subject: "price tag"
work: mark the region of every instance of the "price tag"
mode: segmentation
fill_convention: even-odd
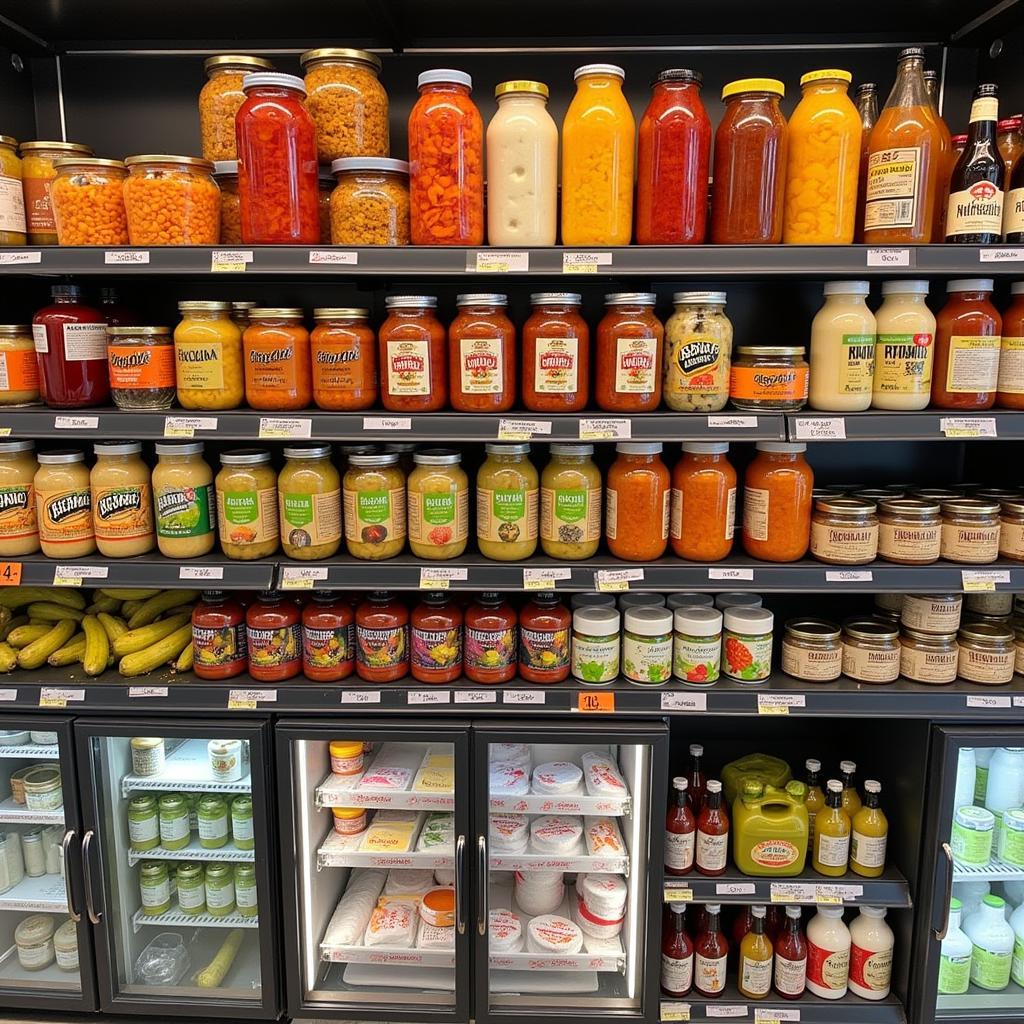
[[[747,568],[724,567],[716,568],[713,567],[708,569],[708,576],[709,580],[732,580],[753,581],[754,577],[754,570]]]
[[[0,586],[15,586],[20,585],[22,577],[22,563],[18,562],[0,562]]]
[[[0,437],[9,437],[12,432],[12,427],[0,427]]]
[[[224,566],[181,566],[179,570],[179,580],[222,580],[224,577]]]
[[[407,696],[407,705],[438,705],[451,703],[451,691],[447,690],[420,690],[418,691],[408,691]]]
[[[164,686],[132,686],[128,688],[128,696],[130,699],[139,698],[166,698],[168,695],[168,687]]]
[[[381,690],[344,690],[341,694],[341,704],[360,705],[380,704],[382,700]]]
[[[611,267],[613,259],[611,252],[563,252],[563,263],[562,270],[563,274],[576,273],[597,273],[600,266]]]
[[[965,592],[995,591],[998,583],[1010,584],[1010,570],[962,570],[962,587]]]
[[[756,885],[752,883],[726,882],[716,884],[716,895],[736,896],[743,895],[753,895],[756,891]]]
[[[825,905],[842,905],[843,901],[842,895],[826,886],[818,886],[815,895],[815,903]]]
[[[660,1021],[664,1022],[677,1021],[689,1022],[691,1018],[690,1013],[690,1004],[677,1002],[662,1002],[660,1005]]]
[[[40,264],[42,255],[41,251],[18,251],[0,253],[0,265]]]
[[[0,701],[6,702],[17,701],[18,690],[13,688],[0,689]]]
[[[998,248],[983,248],[979,250],[979,261],[983,263],[994,262],[1013,262],[1024,261],[1024,247]]]
[[[887,248],[867,249],[866,258],[866,266],[871,267],[911,266],[911,253],[909,249]]]
[[[407,431],[412,429],[412,421],[411,417],[363,417],[363,427],[364,431]]]
[[[543,590],[555,588],[557,581],[562,580],[567,581],[571,579],[571,568],[542,568],[540,569],[523,569],[523,586],[525,590]]]
[[[168,438],[193,438],[197,430],[216,431],[218,424],[218,417],[211,417],[166,416],[164,422],[164,428],[163,437]]]
[[[679,692],[667,692],[661,694],[660,707],[662,711],[706,712],[707,708],[707,695],[703,693]]]
[[[108,568],[103,566],[57,565],[54,569],[53,586],[81,586],[83,579],[106,579],[108,575]]]
[[[546,702],[546,692],[542,690],[502,690],[502,703],[512,705],[544,705]]]
[[[693,902],[693,892],[691,888],[681,888],[666,885],[664,889],[664,902]]]
[[[795,431],[797,440],[823,440],[846,439],[845,417],[798,417],[795,421]]]
[[[211,255],[211,272],[244,272],[247,265],[253,261],[253,250],[212,250]]]
[[[757,695],[758,715],[788,715],[790,707],[806,708],[806,699],[804,695],[778,694],[768,694],[762,693]]]
[[[496,690],[484,689],[482,690],[458,690],[454,691],[454,702],[457,704],[482,704],[497,703],[497,694]]]
[[[771,883],[770,890],[771,903],[796,903],[815,902],[815,888],[814,884],[796,883]]]
[[[536,435],[550,435],[552,431],[552,421],[508,419],[502,418],[499,423],[496,439],[504,441],[518,441],[529,440]]]
[[[755,1008],[754,1013],[755,1024],[782,1024],[782,1022],[797,1022],[801,1020],[801,1011],[797,1009],[771,1008]]]
[[[744,416],[732,415],[712,414],[707,416],[707,423],[710,428],[735,429],[755,429],[758,425],[758,416]]]
[[[988,437],[997,437],[996,421],[994,417],[966,417],[941,417],[940,422],[940,429],[946,438],[963,437],[967,438]]]
[[[358,264],[358,253],[354,251],[349,251],[330,249],[324,250],[316,249],[309,252],[308,261],[310,265],[336,264],[353,265]]]
[[[734,1018],[739,1017],[746,1017],[748,1011],[746,1005],[722,1005],[708,1004],[705,1008],[705,1012],[708,1017]]]
[[[598,570],[595,575],[595,581],[596,589],[600,592],[618,592],[628,590],[631,582],[644,581],[644,569],[624,569],[622,570]]]
[[[234,689],[229,691],[227,706],[228,710],[253,710],[259,702],[276,703],[277,699],[277,689],[268,690],[258,689]]]
[[[825,572],[826,582],[873,582],[873,573],[869,570],[834,570]]]
[[[475,252],[475,259],[471,259],[467,254],[467,272],[492,273],[525,272],[529,270],[529,251],[513,251],[485,250]]]
[[[1012,699],[1012,706],[1016,708],[1019,707],[1024,707],[1024,696],[1014,696]]]
[[[450,581],[466,581],[468,577],[468,569],[463,568],[422,567],[420,573],[419,590],[444,590],[449,589]]]
[[[600,440],[629,439],[631,435],[631,421],[627,419],[597,418],[582,418],[579,424],[579,440]]]
[[[85,698],[85,689],[73,689],[46,687],[41,687],[39,695],[39,707],[50,707],[65,708],[69,702],[83,702]]]
[[[258,435],[260,439],[279,439],[310,438],[312,422],[310,418],[293,418],[261,417]]]
[[[99,422],[99,416],[84,416],[56,415],[54,421],[54,429],[63,430],[94,430],[98,428]]]
[[[966,698],[966,706],[969,708],[1002,709],[1013,707],[1010,696],[994,695],[968,695]]]
[[[583,713],[615,713],[615,694],[611,692],[587,692],[578,692],[575,711]]]
[[[324,567],[305,566],[299,567],[287,566],[282,569],[281,589],[313,589],[316,582],[326,580],[328,576],[328,569]]]
[[[104,252],[104,263],[108,265],[150,264],[150,253],[146,250],[115,250]]]

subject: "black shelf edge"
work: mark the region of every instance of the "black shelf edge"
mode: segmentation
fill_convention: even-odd
[[[798,1020],[803,1024],[906,1024],[907,1014],[900,1000],[892,994],[881,1000],[866,1000],[850,993],[837,1000],[822,999],[806,991],[800,999],[786,1000],[772,993],[766,998],[756,1000],[748,999],[740,994],[734,982],[730,981],[721,997],[712,1000],[693,991],[686,996],[676,998],[662,995],[660,999],[660,1021],[680,1020],[701,1021],[734,1018],[757,1024],[771,1022]],[[684,1016],[676,1015],[673,1011],[684,1006],[689,1008]],[[789,1016],[791,1012],[800,1016]]]
[[[21,558],[21,584],[26,585],[53,586],[175,588],[198,589],[209,587],[232,589],[269,589],[273,584],[277,562],[267,560],[246,562],[231,560],[214,554],[181,562],[172,560],[155,552],[130,558],[106,558],[98,553],[85,558],[60,560],[38,554]],[[80,578],[80,584],[66,580]],[[57,578],[63,578],[66,582],[54,583]]]
[[[807,409],[800,412],[786,414],[787,438],[792,441],[958,441],[1024,439],[1024,412],[994,409],[977,412],[950,410],[924,410],[920,412],[908,412],[873,410],[849,413],[824,412]]]

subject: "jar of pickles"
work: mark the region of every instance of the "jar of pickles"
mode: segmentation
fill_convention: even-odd
[[[25,245],[27,236],[22,174],[22,163],[18,156],[18,142],[14,137],[0,134],[0,245]]]
[[[238,186],[238,163],[234,160],[228,161],[215,161],[213,176],[220,190],[220,245],[237,245],[242,242],[240,212],[240,200]]]
[[[235,123],[236,115],[245,98],[242,85],[245,75],[252,72],[273,70],[273,63],[263,58],[241,55],[220,55],[206,58],[204,69],[208,78],[199,95],[199,115],[203,158],[210,161],[237,160]]]
[[[124,183],[124,199],[130,244],[139,246],[218,245],[220,237],[220,191],[213,177],[213,162],[191,157],[160,154],[128,157],[125,161],[130,176]]]
[[[403,160],[365,156],[336,159],[330,169],[338,181],[330,196],[330,240],[334,245],[379,246],[409,245],[409,164]]]
[[[663,391],[666,405],[672,410],[718,412],[728,402],[733,332],[732,325],[725,312],[726,292],[703,291],[699,292],[678,292],[673,295],[674,312],[665,323],[665,341]]]
[[[92,150],[84,144],[51,141],[34,141],[21,144],[23,188],[28,245],[57,245],[58,241],[50,194],[51,183],[56,176],[55,161],[76,157],[92,157]]]
[[[237,408],[245,396],[241,332],[229,317],[230,302],[190,301],[177,304],[183,319],[174,330],[174,342],[177,398],[183,408],[198,410],[223,410]]]
[[[60,246],[121,246],[130,244],[123,189],[128,172],[123,161],[77,157],[54,161],[56,176],[49,188],[57,237]],[[0,243],[4,234],[0,229]]]

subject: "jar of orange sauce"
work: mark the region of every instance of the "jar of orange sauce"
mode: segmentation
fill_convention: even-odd
[[[813,473],[805,459],[806,443],[758,442],[756,457],[747,468],[745,480],[743,523],[743,541],[747,554],[771,562],[792,562],[804,557],[809,546],[812,504]]]
[[[313,311],[315,326],[310,337],[312,364],[312,393],[315,404],[322,409],[347,411],[368,409],[376,404],[378,394],[377,371],[377,342],[375,332],[368,326],[369,310],[364,308],[318,308]]]
[[[297,308],[253,308],[250,312],[250,322],[243,335],[246,400],[251,408],[274,411],[306,409],[312,398],[312,388],[309,334],[302,323],[303,311]]]
[[[606,486],[606,516],[605,533],[610,553],[616,557],[631,561],[645,561],[660,558],[665,552],[668,543],[669,523],[670,475],[661,458],[662,444],[658,442],[621,442],[616,445],[617,458],[608,471]]]
[[[737,475],[727,457],[729,442],[695,442],[682,444],[683,458],[675,465],[672,475],[670,541],[672,549],[679,557],[696,561],[718,561],[729,555],[733,546]]]

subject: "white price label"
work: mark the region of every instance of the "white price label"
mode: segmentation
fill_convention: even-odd
[[[313,589],[316,582],[326,580],[328,576],[328,569],[324,567],[305,566],[301,567],[291,567],[287,566],[282,569],[281,589]]]
[[[108,575],[108,568],[104,566],[58,565],[54,568],[53,586],[81,586],[84,579],[106,579]]]
[[[197,430],[216,431],[218,426],[218,417],[211,417],[166,416],[164,423],[164,438],[193,438]]]
[[[309,252],[308,261],[310,265],[334,264],[353,265],[358,264],[358,253],[354,251],[349,251],[330,249],[325,250],[317,249]]]
[[[972,592],[995,591],[997,583],[1010,584],[1010,570],[962,570],[962,587],[965,592]]]
[[[1000,709],[1011,708],[1012,706],[1011,696],[994,695],[968,695],[966,698],[966,706],[969,708]]]
[[[866,266],[871,267],[911,266],[911,253],[909,249],[889,248],[876,248],[866,250]]]
[[[755,429],[758,425],[758,416],[747,416],[716,414],[712,414],[707,416],[707,423],[710,428],[737,429]]]
[[[516,441],[529,440],[536,435],[550,435],[552,431],[552,421],[509,419],[501,418],[498,424],[497,439],[504,441]]]
[[[229,693],[227,706],[229,710],[240,709],[254,709],[259,702],[269,703],[277,703],[277,689],[266,690],[262,689],[231,689]]]
[[[791,707],[801,708],[806,707],[806,697],[801,694],[762,694],[757,695],[758,714],[775,714],[788,715]]]
[[[211,250],[211,272],[243,272],[248,264],[253,261],[253,250]]]
[[[628,590],[631,582],[644,581],[644,569],[624,569],[622,570],[598,570],[595,575],[596,590],[603,592],[615,592]]]
[[[18,690],[14,688],[4,688],[0,690],[0,702],[8,702],[17,700]]]
[[[562,273],[597,273],[598,267],[603,266],[611,267],[613,261],[612,252],[564,252]]]
[[[708,569],[708,580],[730,580],[753,581],[754,577],[754,570],[746,568],[723,567],[717,568],[712,567]]]
[[[801,1011],[797,1009],[771,1008],[755,1008],[754,1013],[755,1024],[782,1024],[782,1022],[797,1022],[801,1020]]]
[[[0,265],[40,264],[42,255],[41,251],[18,251],[16,252],[6,252],[0,253]]]
[[[381,690],[344,690],[341,694],[341,704],[359,705],[380,704],[382,699]]]
[[[873,582],[873,572],[870,570],[833,570],[825,572],[826,582]]]
[[[703,693],[677,692],[669,692],[660,694],[660,707],[662,711],[706,712],[707,708],[707,695]]]
[[[281,439],[310,438],[312,423],[311,418],[295,418],[261,417],[259,427],[259,439]]]
[[[716,895],[738,896],[741,895],[753,895],[756,891],[756,885],[752,883],[727,882],[716,884]]]
[[[627,419],[601,418],[584,418],[579,421],[579,440],[614,440],[631,438],[631,421]]]
[[[493,690],[456,690],[454,693],[454,702],[457,704],[482,704],[497,703],[497,692]]]
[[[1024,247],[997,247],[995,248],[983,248],[979,250],[979,261],[983,263],[994,262],[1013,262],[1024,261]]]
[[[707,1004],[705,1008],[705,1012],[708,1017],[733,1018],[746,1017],[748,1013],[746,1005],[723,1005]]]
[[[99,422],[99,416],[82,416],[56,415],[54,421],[54,429],[63,430],[93,430],[98,428]]]
[[[821,440],[846,439],[845,417],[798,417],[795,421],[795,431],[797,440]]]
[[[382,417],[368,416],[363,418],[363,430],[368,431],[407,431],[412,429],[412,417]]]
[[[104,252],[104,263],[107,265],[135,265],[149,264],[150,260],[150,254],[148,250],[115,250]]]
[[[1014,696],[1012,699],[1012,706],[1016,708],[1017,707],[1024,707],[1024,696]]]
[[[559,580],[571,580],[571,568],[560,568],[523,569],[523,586],[525,590],[544,590],[554,588]]]
[[[771,883],[770,890],[770,898],[773,903],[792,903],[815,902],[815,884],[795,883]]]
[[[512,705],[544,705],[546,702],[546,693],[541,690],[502,690],[502,703]]]
[[[419,589],[438,590],[449,589],[450,581],[466,581],[468,577],[468,568],[423,567],[420,572]]]
[[[997,427],[995,417],[964,417],[940,417],[940,430],[946,438],[958,438],[997,437]]]
[[[224,577],[224,566],[181,566],[179,570],[179,580],[222,580]]]
[[[475,258],[467,257],[466,271],[471,272],[492,273],[524,272],[529,271],[529,251],[522,251],[483,250],[475,252]]]
[[[39,707],[66,707],[69,702],[83,702],[85,698],[85,689],[73,689],[46,687],[41,687],[39,695]]]
[[[407,705],[434,705],[447,704],[451,703],[451,691],[447,690],[412,690],[407,692]]]
[[[130,699],[135,698],[166,698],[168,695],[168,687],[164,686],[132,686],[128,688],[128,696]]]
[[[677,1002],[662,1002],[660,1005],[660,1021],[665,1022],[675,1022],[677,1021],[686,1022],[690,1021],[690,1004]]]

